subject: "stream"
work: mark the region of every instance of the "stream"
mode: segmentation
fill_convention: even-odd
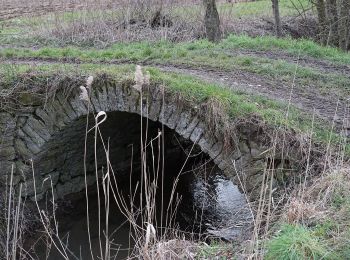
[[[211,238],[228,241],[239,240],[248,231],[251,220],[251,215],[244,196],[239,190],[217,167],[213,167],[208,174],[199,174],[193,171],[188,171],[180,176],[176,190],[177,197],[181,199],[176,211],[174,225],[186,234],[192,234],[190,239],[205,240]],[[57,211],[57,217],[60,237],[64,244],[68,244],[69,259],[79,259],[88,260],[92,259],[90,251],[86,212],[86,204],[85,191],[75,194],[71,194],[64,202],[65,206]],[[129,223],[116,204],[111,201],[109,216],[108,232],[111,243],[111,259],[125,259],[132,254],[135,245],[134,240],[135,234]],[[100,251],[100,241],[104,251],[105,239],[99,239],[98,200],[96,188],[91,187],[89,193],[89,212],[91,247],[94,256],[99,255]],[[46,259],[53,260],[64,259],[58,251],[48,246],[40,239],[33,248],[38,259]],[[164,205],[168,205],[174,179],[170,178],[164,182]],[[161,196],[157,196],[156,203],[157,212],[156,225],[160,226],[161,209]],[[102,210],[101,230],[106,230],[105,211]],[[121,186],[135,188],[135,183]],[[134,206],[136,211],[138,208],[139,202],[137,199]],[[37,238],[31,238],[31,244],[35,243]],[[130,193],[126,192],[125,198],[130,198]],[[157,231],[158,236],[162,231],[159,227]],[[163,218],[167,210],[163,209]]]

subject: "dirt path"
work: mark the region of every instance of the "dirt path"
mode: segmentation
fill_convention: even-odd
[[[272,80],[266,77],[245,71],[240,70],[228,71],[221,71],[207,67],[195,67],[187,65],[182,65],[176,64],[168,65],[150,62],[144,62],[140,65],[155,67],[167,72],[173,72],[196,77],[207,82],[219,84],[230,89],[256,95],[261,95],[270,99],[280,101],[286,104],[286,110],[289,103],[310,114],[315,114],[315,116],[326,120],[330,122],[334,122],[338,132],[343,132],[344,126],[347,130],[347,136],[350,131],[350,114],[349,110],[350,106],[350,101],[349,97],[344,97],[340,96],[335,93],[320,93],[319,89],[311,87],[302,88],[293,86],[293,84],[277,80]],[[0,62],[11,64],[26,64],[34,66],[48,64],[78,64],[81,62],[71,59],[60,60],[50,59],[5,59]],[[127,60],[116,60],[108,62],[91,62],[91,64],[108,64],[112,65],[125,64],[130,64],[134,63]]]

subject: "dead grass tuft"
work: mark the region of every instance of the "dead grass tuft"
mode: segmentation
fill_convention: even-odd
[[[299,188],[294,192],[299,194],[299,196],[294,194],[288,203],[284,207],[282,219],[286,221],[287,223],[292,224],[300,223],[309,225],[313,223],[322,223],[324,220],[329,219],[335,220],[347,218],[349,213],[347,205],[350,201],[350,172],[348,167],[344,167],[332,170],[329,172],[314,179],[312,183],[306,187],[304,193],[300,194]]]
[[[193,241],[178,239],[172,239],[170,240],[157,242],[152,248],[150,248],[147,254],[151,259],[164,260],[171,259],[175,260],[188,259],[195,259],[196,253],[198,249],[199,245]]]
[[[313,201],[317,202],[317,207],[325,209],[332,205],[342,202],[343,200],[350,199],[350,169],[348,166],[344,166],[337,169],[332,170],[331,172],[322,176],[315,180],[313,184],[308,188],[306,194],[305,199],[309,201]]]
[[[316,209],[316,205],[301,200],[296,198],[292,198],[290,203],[285,207],[287,211],[285,215],[286,219],[286,222],[290,224],[294,223],[298,223],[304,219],[310,219],[320,215],[321,212]]]

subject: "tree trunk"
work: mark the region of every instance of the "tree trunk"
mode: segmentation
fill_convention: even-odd
[[[338,46],[339,42],[338,31],[338,24],[339,22],[338,17],[337,4],[337,0],[327,0],[327,12],[328,28],[327,28],[329,31],[328,36],[327,45],[330,44],[334,46]]]
[[[325,45],[327,42],[328,31],[327,28],[327,21],[325,4],[324,0],[317,0],[315,4],[316,4],[317,14],[318,14],[319,30],[319,35],[321,44]]]
[[[348,0],[342,0],[340,6],[339,24],[338,28],[339,42],[339,47],[344,50],[347,51],[349,44],[349,39],[350,15],[350,1]]]
[[[281,23],[279,8],[279,0],[272,0],[272,6],[275,22],[275,33],[277,37],[281,37],[282,36]]]
[[[217,9],[215,0],[203,0],[204,5],[205,9],[205,17],[204,21],[206,32],[207,37],[209,41],[216,42],[217,42],[221,39],[220,20],[219,15]]]

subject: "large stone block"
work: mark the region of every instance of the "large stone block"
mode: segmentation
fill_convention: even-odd
[[[205,132],[205,125],[201,122],[199,122],[199,123],[193,130],[190,137],[190,140],[195,143],[198,143],[200,139]]]
[[[121,85],[117,85],[114,87],[116,99],[115,103],[116,102],[117,111],[127,111],[128,104],[127,106],[126,101],[125,95],[123,89]]]
[[[194,130],[200,122],[199,118],[197,117],[193,117],[190,123],[187,127],[185,131],[184,129],[183,136],[183,137],[187,139],[190,138],[191,135]]]
[[[71,121],[75,120],[77,117],[77,115],[72,107],[68,101],[67,98],[59,94],[56,96],[56,100],[60,103],[61,107],[70,120]]]

